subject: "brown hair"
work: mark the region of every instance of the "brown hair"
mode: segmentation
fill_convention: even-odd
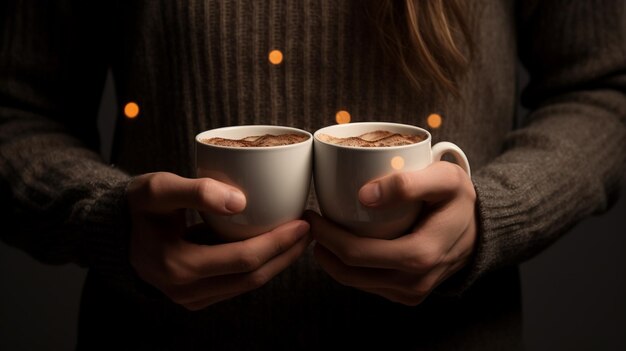
[[[472,44],[466,19],[466,1],[460,0],[370,0],[367,7],[369,15],[377,29],[380,45],[391,60],[397,64],[417,90],[422,92],[428,88],[432,89],[436,96],[440,98],[447,92],[458,97],[458,80],[466,70],[471,52]],[[465,46],[460,45],[463,39]]]

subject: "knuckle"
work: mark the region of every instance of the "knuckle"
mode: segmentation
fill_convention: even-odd
[[[422,268],[419,262],[416,258],[411,256],[412,257],[408,257],[404,258],[402,265],[412,272],[419,272],[423,269]]]
[[[172,284],[178,285],[187,284],[195,280],[195,275],[191,270],[186,268],[179,262],[173,259],[168,259],[166,258],[163,263],[163,269],[164,275],[168,281]]]
[[[261,267],[262,261],[260,257],[250,249],[243,249],[236,261],[237,268],[242,272],[248,272],[253,271]]]
[[[404,298],[404,301],[402,302],[404,305],[414,307],[422,303],[424,298],[422,297],[424,296],[419,296],[415,295],[417,296],[411,296]]]
[[[146,184],[146,189],[147,195],[151,196],[155,196],[156,195],[160,192],[163,187],[163,184],[165,181],[164,177],[165,179],[166,175],[165,174],[161,172],[156,172],[158,173],[153,173],[148,176]]]
[[[414,182],[412,176],[408,173],[398,173],[393,179],[393,186],[397,194],[402,198],[407,197],[412,190]]]
[[[391,295],[385,296],[388,299],[392,301],[406,306],[410,306],[412,307],[416,306],[421,302],[421,298],[411,295],[413,294],[400,293],[396,293]]]
[[[417,272],[423,272],[428,271],[437,265],[439,261],[439,257],[435,253],[429,252],[424,252],[426,253],[417,254],[410,257],[406,258],[406,266],[411,270]]]
[[[477,195],[475,190],[471,182],[470,182],[465,189],[465,193],[468,200],[473,204],[475,204],[477,200]]]
[[[160,195],[163,191],[165,184],[168,182],[169,174],[162,172],[158,172],[154,173],[147,174],[146,180],[144,184],[141,192],[141,196],[144,201],[151,202],[156,201]]]
[[[204,179],[199,179],[197,183],[196,182],[195,194],[197,202],[201,204],[206,202],[207,194],[211,194],[214,190],[214,185],[212,180],[207,178],[202,178]]]
[[[441,162],[444,168],[445,172],[444,171],[445,177],[445,183],[450,185],[451,189],[460,189],[462,185],[464,185],[466,181],[467,175],[461,167],[456,164],[449,162]]]
[[[415,299],[419,299],[421,301],[424,297],[428,295],[430,291],[430,287],[422,283],[414,284],[411,288],[411,295],[410,293],[411,298]]]
[[[406,259],[405,260],[405,265],[410,271],[417,272],[423,272],[425,269],[422,262],[419,258],[411,257]]]
[[[258,271],[254,271],[256,272],[249,273],[246,280],[246,285],[250,290],[259,288],[266,284],[268,282],[270,278],[267,274]]]
[[[424,254],[418,258],[418,263],[424,268],[428,270],[432,269],[433,268],[438,264],[440,259],[439,255],[434,252],[430,252],[426,254]]]
[[[163,172],[156,172],[154,173],[149,173],[138,176],[132,179],[128,186],[126,191],[131,211],[135,211],[144,207],[148,203],[156,201],[163,188],[163,186],[170,174]]]
[[[456,167],[459,169],[461,182],[461,190],[466,197],[475,204],[477,197],[476,191],[473,183],[467,174],[459,167]]]
[[[287,236],[282,236],[284,237],[280,238],[273,243],[274,254],[277,255],[286,251],[289,245],[289,244],[288,240],[296,237],[293,235],[289,235],[288,239]]]
[[[339,251],[339,256],[342,262],[350,266],[354,266],[358,265],[362,260],[362,255],[363,257],[361,250],[356,246],[351,247],[345,247]]]
[[[454,180],[456,184],[464,184],[468,176],[467,175],[463,169],[459,166],[455,164],[451,164],[451,168],[454,170],[450,173],[453,173]]]
[[[188,303],[186,304],[182,304],[183,307],[188,310],[193,312],[201,310],[205,308],[210,304],[206,303]]]

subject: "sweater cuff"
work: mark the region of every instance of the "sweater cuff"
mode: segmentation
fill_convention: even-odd
[[[83,206],[83,216],[78,224],[79,230],[84,233],[83,248],[80,252],[84,258],[78,262],[96,271],[116,288],[127,290],[133,287],[136,278],[129,261],[130,227],[130,217],[126,197],[126,189],[132,178],[121,177],[108,183],[98,193],[93,200]]]
[[[435,289],[434,294],[453,297],[459,297],[468,289],[480,278],[497,267],[495,263],[501,261],[500,245],[504,244],[500,240],[502,232],[494,229],[498,226],[497,221],[499,219],[506,222],[506,218],[511,218],[511,213],[507,209],[508,206],[497,206],[498,201],[489,201],[490,197],[486,194],[485,187],[478,177],[473,179],[475,191],[477,195],[476,202],[476,221],[477,229],[475,247],[471,258],[467,265],[446,280]]]

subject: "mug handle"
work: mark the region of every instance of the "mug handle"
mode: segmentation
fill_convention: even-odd
[[[450,142],[439,142],[432,147],[432,158],[433,162],[440,161],[443,156],[448,153],[452,155],[461,168],[471,177],[471,172],[469,163],[467,158],[463,151],[456,145]]]

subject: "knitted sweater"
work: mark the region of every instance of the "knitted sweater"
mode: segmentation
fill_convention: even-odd
[[[468,73],[460,83],[461,98],[449,97],[437,103],[427,91],[417,95],[396,65],[385,58],[372,38],[372,24],[364,17],[359,1],[322,0],[212,1],[73,1],[40,2],[11,0],[0,3],[0,216],[2,239],[47,263],[73,262],[91,267],[83,297],[79,338],[79,348],[121,347],[122,336],[139,349],[183,349],[316,348],[332,345],[331,339],[348,346],[398,345],[405,342],[411,348],[515,349],[521,346],[519,287],[516,265],[548,246],[580,220],[610,206],[626,164],[626,3],[621,1],[472,1],[468,12],[475,49]],[[334,123],[337,110],[349,111],[353,121],[393,121],[426,127],[430,113],[442,115],[442,125],[431,129],[434,141],[447,140],[458,144],[467,154],[474,173],[479,229],[475,253],[469,265],[438,288],[420,307],[406,307],[339,285],[326,276],[309,253],[262,288],[197,312],[188,312],[146,286],[134,275],[128,262],[129,223],[124,190],[132,175],[154,171],[168,171],[192,178],[194,136],[201,131],[221,126],[245,124],[280,124],[312,131]],[[100,158],[96,113],[107,68],[112,69],[119,105],[135,101],[141,110],[135,119],[118,114],[110,165]],[[521,100],[531,113],[516,117],[518,57],[529,72],[530,80]],[[284,60],[276,65],[267,60],[269,51],[281,50]]]

